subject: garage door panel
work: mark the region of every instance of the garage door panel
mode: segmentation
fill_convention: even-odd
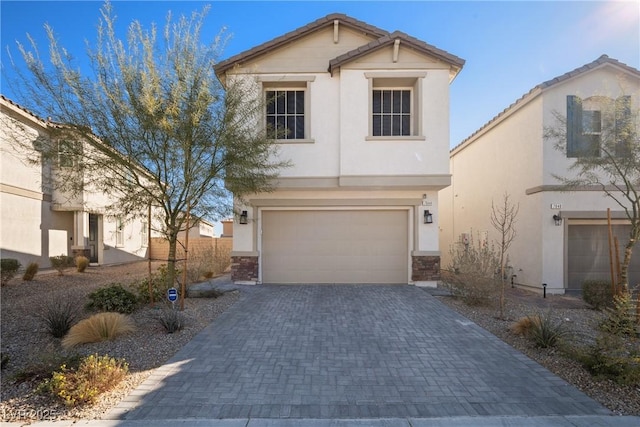
[[[610,271],[608,229],[607,225],[569,225],[568,230],[568,288],[573,289],[581,289],[584,280],[603,280],[610,281]],[[629,283],[633,286],[640,281],[640,256],[634,252],[629,270]],[[614,236],[617,236],[620,245],[619,250],[620,256],[623,257],[623,247],[628,239],[630,226],[616,225],[612,227]]]
[[[408,235],[408,216],[406,211],[398,210],[384,211],[262,211],[262,260],[263,282],[268,283],[407,283]]]

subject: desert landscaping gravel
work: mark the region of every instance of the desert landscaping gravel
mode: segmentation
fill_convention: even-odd
[[[229,292],[218,298],[186,298],[185,305],[186,328],[176,333],[168,335],[157,320],[161,308],[144,307],[131,314],[137,326],[136,332],[116,340],[80,346],[74,351],[83,355],[97,353],[126,359],[131,372],[117,388],[100,396],[98,404],[77,408],[69,408],[47,396],[35,392],[40,378],[23,379],[19,374],[30,371],[33,367],[52,362],[55,354],[65,353],[60,346],[60,339],[53,338],[46,331],[39,314],[44,304],[57,297],[76,298],[81,307],[86,301],[86,296],[94,290],[114,282],[126,284],[147,276],[147,262],[126,265],[91,267],[84,273],[70,271],[61,277],[54,273],[41,273],[30,283],[16,277],[1,289],[1,351],[10,357],[7,367],[2,370],[0,397],[0,412],[3,421],[25,421],[39,419],[99,419],[149,376],[152,370],[160,366],[239,298],[239,291]],[[517,289],[508,289],[505,320],[498,320],[496,308],[490,307],[469,307],[451,297],[436,293],[441,302],[470,319],[563,378],[617,414],[624,415],[640,415],[640,385],[622,386],[608,380],[596,380],[577,363],[563,356],[560,351],[552,349],[536,349],[524,338],[513,335],[509,329],[514,320],[527,315],[547,314],[566,325],[580,342],[588,342],[594,338],[602,313],[590,309],[579,299],[561,296],[551,296],[547,298]],[[154,271],[160,265],[153,264]]]

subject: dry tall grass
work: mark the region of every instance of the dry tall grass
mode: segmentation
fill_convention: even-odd
[[[120,313],[110,312],[103,312],[92,316],[79,322],[70,329],[68,333],[62,341],[63,348],[71,348],[81,344],[97,342],[114,339],[118,336],[135,331],[135,325],[132,319],[128,316]]]
[[[535,315],[533,316],[527,316],[521,318],[511,325],[510,329],[514,334],[524,336],[528,335],[533,328],[541,324],[541,319],[539,315]]]

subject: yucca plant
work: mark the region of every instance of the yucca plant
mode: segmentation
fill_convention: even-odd
[[[164,310],[160,315],[158,319],[161,324],[169,334],[176,332],[183,329],[185,321],[184,317],[179,311],[172,309]]]
[[[531,326],[527,333],[527,337],[539,348],[548,348],[555,347],[568,335],[568,331],[561,322],[555,322],[548,316],[537,315],[531,318]]]
[[[119,336],[135,331],[135,325],[132,319],[128,316],[120,313],[110,312],[102,312],[94,315],[77,323],[76,325],[72,326],[68,333],[62,341],[63,347],[68,349],[81,344],[112,340]]]

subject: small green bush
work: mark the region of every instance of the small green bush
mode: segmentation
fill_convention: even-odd
[[[37,273],[39,269],[39,264],[36,262],[33,262],[29,263],[23,275],[23,281],[29,281],[33,280]]]
[[[631,292],[626,291],[613,297],[613,307],[605,309],[606,317],[600,325],[600,329],[604,332],[619,336],[634,336],[636,329],[636,320],[635,304]]]
[[[56,338],[61,338],[65,336],[78,317],[79,312],[77,300],[69,295],[62,295],[48,299],[42,308],[40,315],[49,333]]]
[[[89,259],[83,256],[79,256],[75,258],[75,263],[77,270],[77,272],[83,273],[89,265],[90,262]]]
[[[579,355],[578,359],[583,365],[588,370],[595,376],[611,379],[620,384],[635,385],[640,384],[640,342],[636,339],[619,336],[603,332],[597,338],[595,344],[589,347],[587,351]]]
[[[169,334],[176,332],[183,329],[185,321],[184,317],[179,311],[172,309],[163,310],[158,319],[160,323],[165,329]]]
[[[86,306],[87,310],[98,311],[116,312],[126,314],[132,313],[138,307],[138,297],[132,292],[126,289],[120,284],[116,283],[106,287],[98,289],[88,295],[89,301]]]
[[[568,335],[568,331],[561,322],[554,322],[549,316],[537,315],[530,318],[530,326],[525,334],[533,343],[537,348],[548,348],[555,347],[560,344],[563,339]]]
[[[606,307],[609,307],[613,305],[613,293],[611,283],[603,280],[586,280],[582,286],[582,296],[584,301],[595,309],[600,310]]]
[[[169,287],[167,285],[167,277],[168,273],[166,265],[163,264],[159,267],[157,272],[152,275],[152,291],[154,303],[163,302],[167,302],[167,291]],[[145,304],[150,303],[149,286],[149,277],[134,282],[131,286],[140,303]],[[176,269],[176,277],[180,276],[182,270]]]
[[[49,258],[52,268],[58,271],[59,275],[62,276],[65,270],[70,268],[74,266],[75,262],[73,257],[62,254],[62,255],[50,257]]]
[[[107,356],[100,356],[93,354],[82,359],[77,369],[70,369],[65,364],[61,365],[58,371],[54,372],[50,379],[43,382],[39,388],[40,391],[46,392],[59,399],[67,406],[75,406],[94,403],[99,395],[114,388],[126,375],[128,371],[128,364],[122,359],[117,359]]]
[[[16,274],[21,267],[21,263],[17,259],[9,258],[5,258],[0,260],[0,285],[3,286],[7,284]]]

